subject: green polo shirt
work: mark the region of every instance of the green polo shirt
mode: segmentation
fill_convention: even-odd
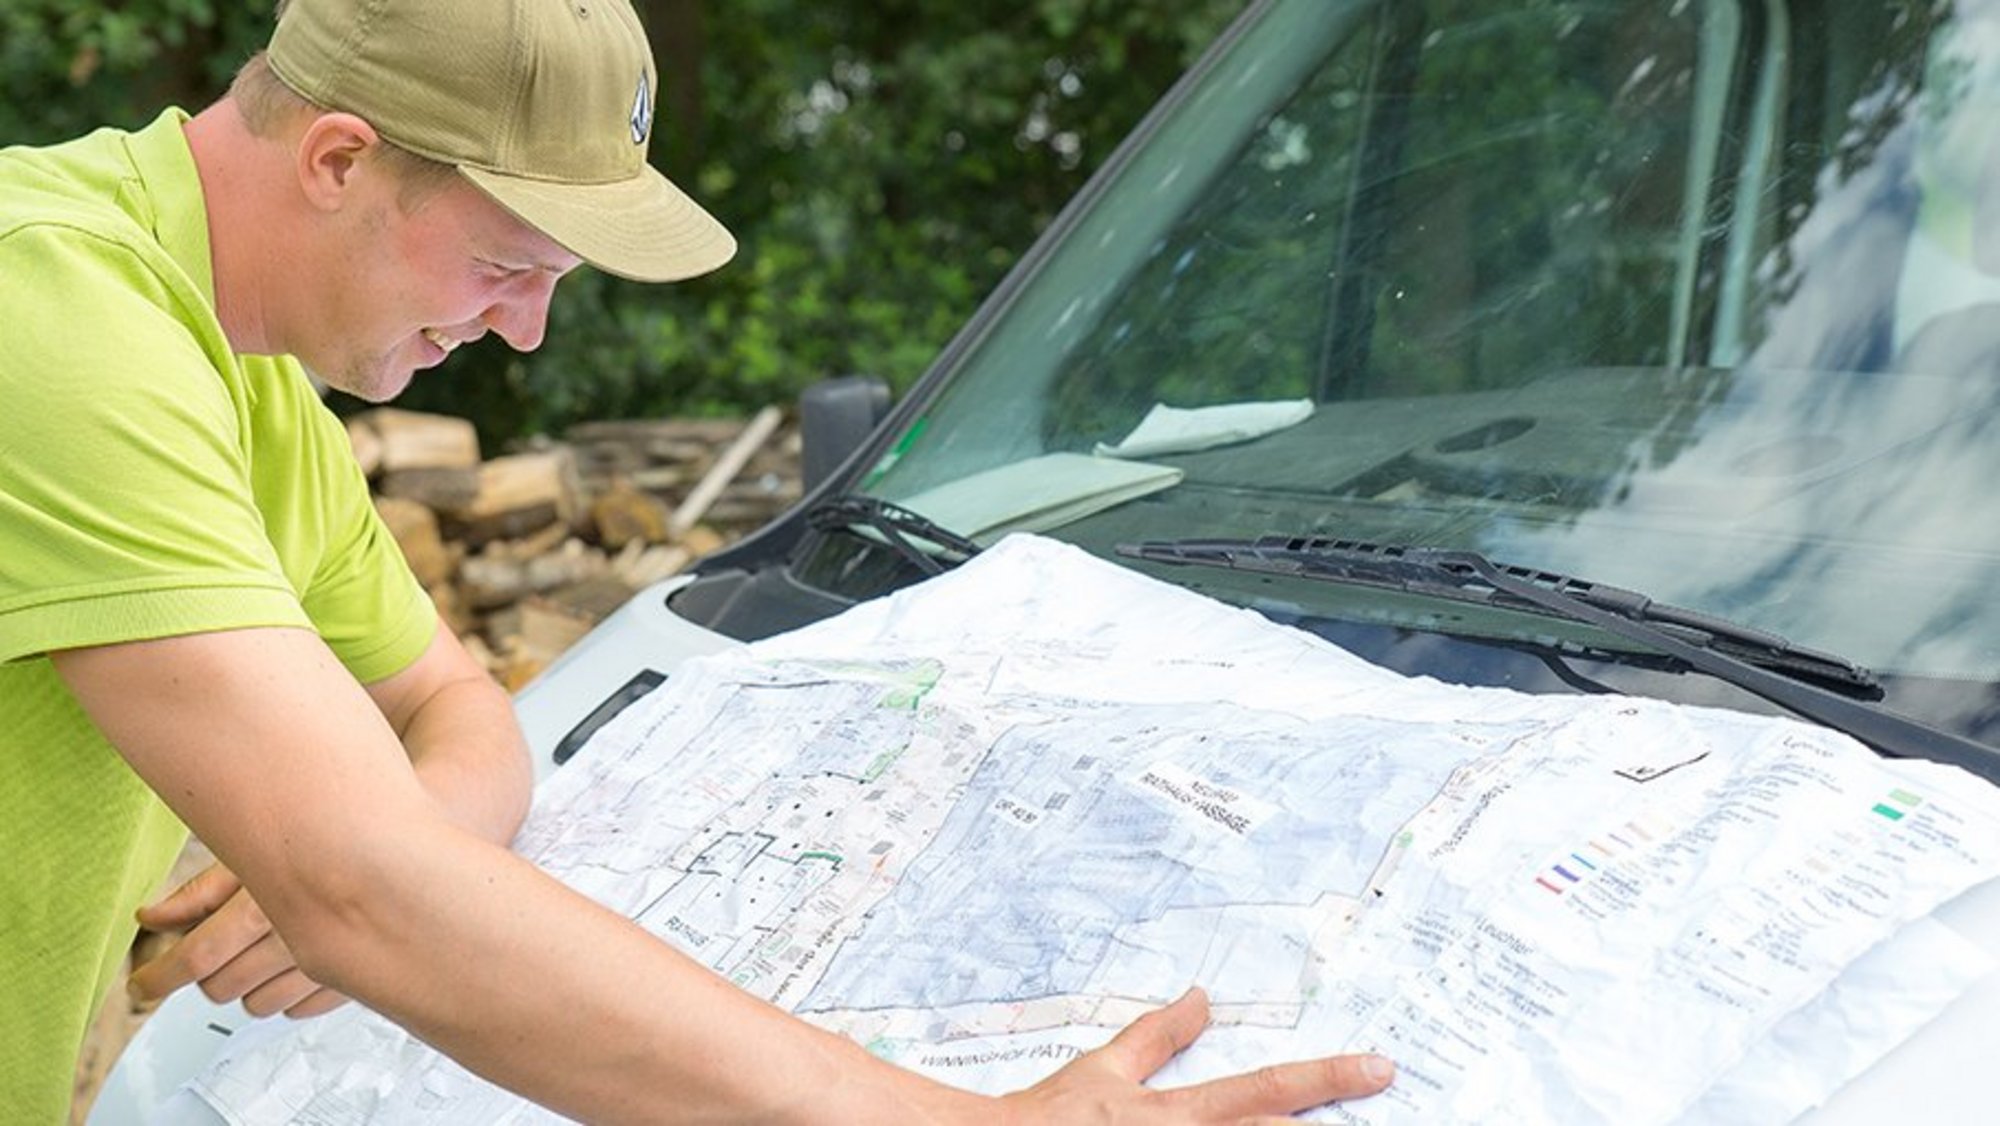
[[[178,110],[135,132],[105,130],[55,147],[0,149],[0,1123],[56,1123],[66,1119],[77,1049],[134,936],[133,910],[159,889],[186,831],[101,737],[53,672],[47,651],[234,628],[276,626],[314,628],[359,681],[379,680],[413,663],[431,640],[436,614],[376,514],[344,433],[295,360],[234,355],[215,314],[206,213]]]

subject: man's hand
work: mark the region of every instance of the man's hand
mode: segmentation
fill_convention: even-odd
[[[1275,1065],[1252,1072],[1170,1090],[1149,1090],[1139,1085],[1198,1037],[1209,1020],[1208,1000],[1204,992],[1194,988],[1178,1000],[1135,1021],[1103,1047],[1082,1056],[1036,1086],[1005,1097],[1011,1122],[1123,1122],[1141,1117],[1149,1121],[1201,1123],[1251,1123],[1272,1120],[1333,1101],[1369,1096],[1385,1089],[1393,1075],[1393,1065],[1381,1056],[1353,1055]]]
[[[164,952],[134,971],[127,986],[135,1001],[150,1006],[185,984],[196,983],[210,1000],[220,1003],[241,999],[247,1012],[259,1017],[281,1012],[296,1018],[320,1015],[342,1005],[348,998],[313,981],[298,969],[293,955],[234,875],[218,863],[138,912],[138,920],[145,929],[160,931],[188,931]]]

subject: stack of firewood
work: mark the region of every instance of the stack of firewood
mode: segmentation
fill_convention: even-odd
[[[632,595],[772,518],[800,496],[798,439],[777,408],[767,408],[749,421],[679,420],[595,422],[574,427],[557,440],[538,439],[497,457],[483,458],[471,423],[452,417],[380,407],[348,418],[348,432],[386,523],[444,617],[502,683],[516,690]]]

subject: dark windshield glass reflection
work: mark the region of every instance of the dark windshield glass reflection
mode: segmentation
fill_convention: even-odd
[[[1585,576],[1763,627],[1887,671],[1991,680],[2000,668],[2000,609],[1989,607],[2000,540],[2000,303],[2000,0],[1884,5],[1662,0],[1591,4],[1458,0],[1355,4],[1275,3],[1099,189],[949,361],[942,387],[862,486],[901,503],[989,480],[1053,508],[1070,484],[1055,468],[1103,458],[1154,410],[1301,402],[1310,410],[1268,433],[1144,455],[1174,473],[1172,486],[1038,530],[1082,542],[1285,533],[1473,548],[1513,562]]]

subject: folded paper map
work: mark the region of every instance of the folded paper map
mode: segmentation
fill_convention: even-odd
[[[1194,983],[1210,990],[1217,1024],[1155,1080],[1169,1085],[1329,1051],[1383,1051],[1401,1070],[1387,1093],[1314,1112],[1325,1120],[1374,1124],[1782,1122],[1809,1108],[1914,1031],[1993,964],[1928,918],[1942,902],[2000,873],[2000,791],[1956,768],[1880,759],[1843,735],[1787,720],[1609,696],[1540,696],[1409,679],[1367,664],[1316,638],[1037,537],[1015,536],[953,572],[801,630],[690,663],[609,723],[541,788],[517,850],[734,983],[902,1065],[969,1088],[998,1092],[1033,1082]],[[562,1120],[470,1074],[381,1018],[353,1006],[326,1018],[243,1033],[190,1090],[233,1123],[548,1123]]]

